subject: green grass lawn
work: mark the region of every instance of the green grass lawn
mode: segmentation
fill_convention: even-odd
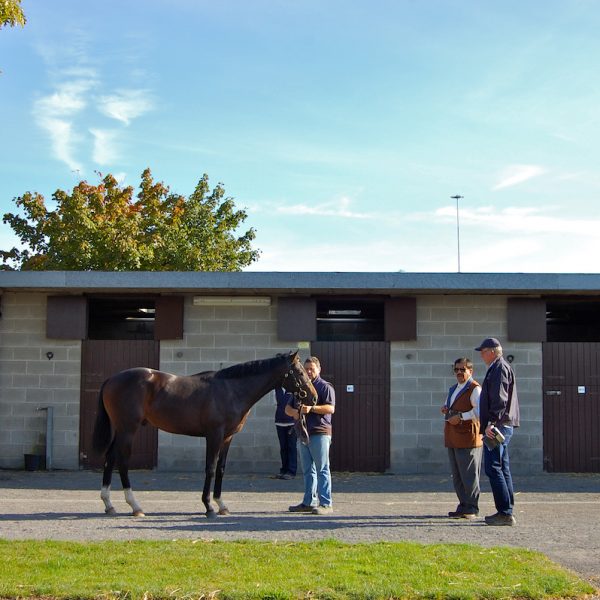
[[[538,552],[505,547],[487,548],[464,544],[427,545],[407,542],[391,543],[350,544],[333,541],[319,541],[314,543],[189,541],[156,542],[146,541],[86,543],[0,540],[0,598],[46,597],[66,599],[111,598],[128,599],[218,598],[311,599],[465,598],[505,599],[510,598],[575,598],[594,593],[594,589],[586,582],[555,564]]]

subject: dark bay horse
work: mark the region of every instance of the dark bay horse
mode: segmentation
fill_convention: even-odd
[[[179,376],[147,368],[133,368],[117,373],[104,382],[99,393],[99,403],[93,436],[93,449],[105,458],[101,495],[107,514],[116,514],[110,499],[110,489],[113,469],[117,463],[126,501],[131,506],[134,516],[145,516],[132,493],[128,472],[134,434],[142,424],[149,423],[162,430],[173,433],[206,438],[206,457],[205,478],[202,497],[208,519],[217,516],[210,502],[211,483],[214,477],[213,499],[217,504],[221,515],[230,513],[221,498],[222,482],[225,470],[227,455],[233,435],[242,429],[253,405],[271,390],[279,386],[294,394],[299,399],[314,404],[317,394],[296,352],[267,359],[247,362],[216,371],[208,371],[189,376]]]

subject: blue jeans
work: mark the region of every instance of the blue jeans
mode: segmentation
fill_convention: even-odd
[[[295,476],[297,471],[297,438],[294,426],[276,426],[279,441],[281,461],[280,475],[287,474]]]
[[[506,515],[512,515],[514,503],[514,495],[512,479],[510,471],[508,445],[513,434],[513,427],[498,425],[498,429],[502,432],[505,437],[505,441],[492,450],[489,450],[484,444],[484,462],[485,472],[489,479],[497,512]]]
[[[300,444],[300,456],[303,469],[304,487],[304,495],[302,503],[307,506],[332,506],[331,485],[331,477],[329,463],[329,449],[331,442],[331,435],[311,434],[308,445]]]

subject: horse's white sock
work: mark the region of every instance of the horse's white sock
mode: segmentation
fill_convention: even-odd
[[[141,507],[137,502],[131,489],[132,488],[124,489],[125,500],[131,507],[134,515],[139,514],[143,514],[143,511]]]
[[[104,503],[105,507],[105,513],[114,512],[114,508],[111,502],[110,497],[110,486],[101,486],[101,498]]]
[[[226,505],[222,500],[221,498],[217,498],[213,497],[214,501],[216,502],[218,506],[220,511],[228,511],[228,509]]]

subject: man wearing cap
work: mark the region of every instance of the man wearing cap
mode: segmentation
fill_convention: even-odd
[[[497,338],[486,338],[475,350],[480,352],[482,359],[488,368],[481,386],[480,405],[480,422],[484,435],[491,439],[495,437],[491,429],[494,425],[504,436],[504,441],[490,450],[484,443],[484,464],[485,472],[489,479],[497,512],[493,515],[484,517],[487,525],[513,526],[516,522],[513,514],[514,494],[509,462],[508,445],[513,433],[513,428],[519,426],[519,406],[514,373],[511,366],[503,357],[502,346]]]

